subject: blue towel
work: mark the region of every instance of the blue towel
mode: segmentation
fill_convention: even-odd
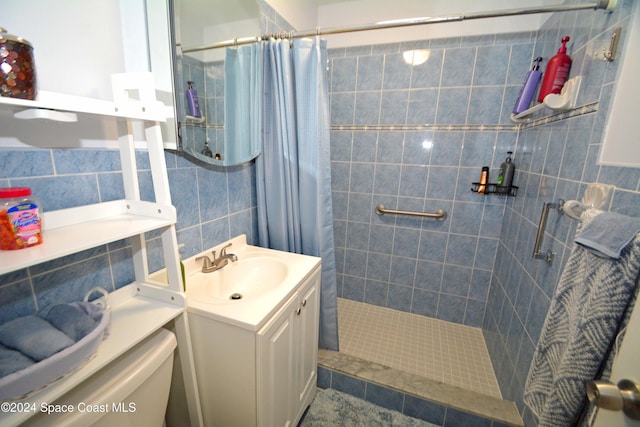
[[[566,427],[575,426],[586,397],[586,385],[589,380],[596,379],[602,362],[607,358],[610,345],[615,339],[627,308],[635,298],[640,265],[640,236],[636,236],[622,252],[619,259],[598,256],[579,244],[574,244],[555,291],[535,350],[526,381],[523,398],[525,403],[539,419],[538,427]],[[585,229],[591,225],[593,210],[588,210],[581,217]]]
[[[596,216],[587,224],[583,228],[579,234],[575,239],[575,243],[579,244],[598,256],[619,259],[622,251],[634,238],[640,231],[640,218],[631,217],[612,212],[603,212]]]
[[[35,315],[20,317],[0,325],[0,343],[8,347],[15,349],[37,361],[40,361],[60,351],[69,346],[74,344],[74,341],[68,336],[40,317]]]
[[[93,330],[97,326],[98,322],[77,307],[70,304],[56,304],[38,314],[52,325],[63,332],[73,340],[77,342]]]
[[[35,363],[34,360],[24,355],[18,351],[8,348],[0,344],[0,378],[15,372],[22,370]]]

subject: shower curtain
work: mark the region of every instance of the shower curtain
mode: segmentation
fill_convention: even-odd
[[[262,47],[259,43],[227,49],[225,60],[224,107],[225,113],[224,124],[224,147],[222,165],[236,165],[250,161],[260,153],[261,143],[260,127],[261,123],[262,79]],[[237,141],[247,142],[238,145]]]
[[[334,251],[329,148],[329,119],[326,42],[317,37],[313,39],[298,39],[292,43],[288,40],[270,40],[264,44],[263,80],[264,89],[263,112],[263,153],[256,160],[258,231],[260,246],[321,257],[322,261],[320,305],[320,320],[319,347],[338,351],[336,270]]]

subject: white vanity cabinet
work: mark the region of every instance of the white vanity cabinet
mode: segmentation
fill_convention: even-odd
[[[255,331],[198,313],[189,311],[189,318],[197,377],[205,425],[209,426],[240,427],[258,426],[262,427],[295,426],[315,395],[316,386],[317,350],[319,322],[320,265],[318,264],[276,311]]]
[[[317,369],[317,352],[319,317],[320,274],[318,272],[303,284],[299,290],[257,335],[258,355],[257,371],[258,385],[258,426],[295,426],[305,409],[311,402],[315,394]]]

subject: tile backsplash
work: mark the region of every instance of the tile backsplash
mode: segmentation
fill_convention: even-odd
[[[179,243],[185,244],[179,253],[186,258],[239,234],[247,234],[249,242],[253,242],[255,217],[255,193],[253,183],[253,169],[252,165],[224,168],[198,164],[167,150],[165,154],[173,203],[177,211],[177,233]],[[0,152],[0,163],[9,167],[0,170],[0,186],[26,186],[32,188],[33,194],[38,197],[45,211],[61,209],[124,198],[124,188],[119,155],[117,151],[105,149],[12,149],[2,148]],[[123,240],[0,276],[0,322],[33,313],[48,304],[81,300],[87,291],[96,286],[112,291],[134,281],[130,242]],[[154,196],[148,157],[144,149],[135,152],[142,200],[153,200]],[[163,266],[158,234],[148,233],[149,271],[155,271]],[[30,165],[26,170],[19,165]]]

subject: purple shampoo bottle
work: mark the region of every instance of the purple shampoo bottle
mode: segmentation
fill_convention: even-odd
[[[188,80],[188,88],[186,91],[188,115],[199,118],[201,117],[201,113],[198,101],[198,98],[196,90],[192,88],[193,82]]]
[[[528,72],[514,107],[513,112],[515,114],[519,114],[528,109],[533,99],[538,85],[541,79],[542,74],[539,70],[540,62],[542,61],[542,57],[537,57],[534,61],[533,69]]]

